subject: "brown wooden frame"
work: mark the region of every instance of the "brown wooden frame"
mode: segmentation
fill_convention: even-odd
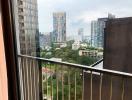
[[[0,0],[1,13],[2,19],[3,36],[4,38],[5,53],[7,68],[8,86],[8,94],[9,100],[20,100],[19,87],[19,83],[18,83],[19,81],[17,65],[17,50],[15,38],[15,34],[13,33],[15,33],[14,26],[15,26],[13,22],[14,22],[13,19],[13,15],[11,6],[12,0]]]

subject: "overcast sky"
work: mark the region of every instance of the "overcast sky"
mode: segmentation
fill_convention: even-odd
[[[40,32],[49,32],[53,31],[53,15],[52,17],[53,12],[66,12],[67,16],[67,35],[73,35],[77,34],[78,29],[80,28],[84,28],[85,35],[90,35],[90,24],[92,20],[96,20],[98,18],[103,17],[107,17],[108,13],[112,13],[113,14],[117,16],[115,17],[128,17],[132,16],[132,0],[38,0],[38,4],[39,22],[39,28]]]

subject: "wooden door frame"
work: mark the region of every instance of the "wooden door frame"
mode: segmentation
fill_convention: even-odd
[[[8,96],[9,100],[20,100],[19,83],[19,77],[17,63],[17,50],[15,35],[15,29],[14,31],[15,27],[13,26],[15,26],[13,22],[15,21],[13,21],[12,4],[12,0],[0,0],[1,13],[2,25],[3,35],[4,41],[5,51],[5,55],[7,70],[8,87]]]

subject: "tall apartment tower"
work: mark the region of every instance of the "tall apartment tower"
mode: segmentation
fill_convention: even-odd
[[[79,41],[81,41],[82,43],[84,36],[84,29],[82,28],[81,27],[78,31],[78,37]]]
[[[66,13],[64,12],[56,12],[58,13],[53,13],[53,28],[52,41],[55,42],[66,42]]]
[[[108,14],[108,17],[104,18],[98,18],[98,20],[96,21],[92,21],[91,24],[91,44],[93,47],[102,48],[104,47],[104,33],[105,35],[104,31],[106,24],[106,23],[108,20],[109,19],[113,19],[116,17],[114,15],[110,14]]]
[[[39,52],[39,39],[38,22],[38,15],[37,4],[37,0],[13,0],[14,7],[15,25],[17,42],[17,46],[18,50],[17,50],[19,54],[34,56],[38,56]],[[20,86],[21,100],[39,100],[39,69],[38,65],[39,65],[37,61],[32,61],[33,64],[31,68],[31,64],[29,60],[25,59],[23,63],[23,60],[21,59],[20,58],[19,63],[19,68]],[[25,65],[21,65],[20,63],[22,63]]]
[[[97,47],[97,43],[96,45],[97,41],[97,35],[98,31],[97,33],[98,27],[98,22],[96,21],[92,21],[91,24],[91,46],[93,47]]]
[[[39,41],[38,42],[39,37],[38,24],[38,15],[37,4],[37,0],[14,0],[15,2],[14,11],[15,9],[15,20],[16,28],[17,38],[18,52],[22,54],[36,56],[37,48],[38,50],[37,44]]]

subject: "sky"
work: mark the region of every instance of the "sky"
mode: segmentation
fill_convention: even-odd
[[[42,32],[52,32],[53,30],[53,12],[66,12],[67,22],[67,36],[69,36],[76,35],[78,31],[79,28],[84,28],[84,34],[88,36],[90,36],[91,32],[91,21],[93,20],[97,20],[97,18],[107,17],[108,15],[108,13],[114,14],[117,18],[122,17],[131,17],[132,15],[132,0],[38,0],[38,9],[39,31]]]

